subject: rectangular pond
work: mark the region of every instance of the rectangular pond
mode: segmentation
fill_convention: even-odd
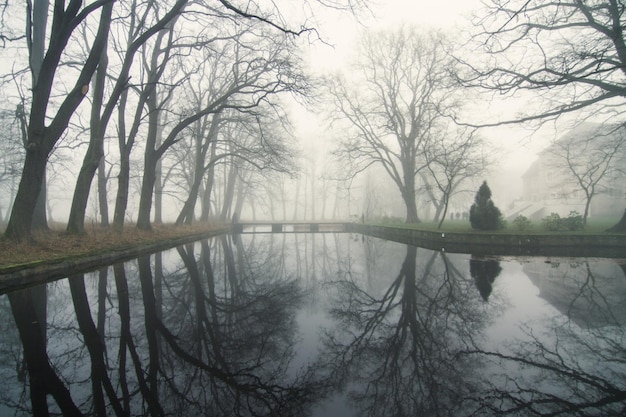
[[[0,416],[62,415],[151,416],[520,416],[550,415],[623,416],[626,409],[626,275],[620,260],[597,258],[513,257],[488,258],[464,254],[452,254],[355,234],[268,233],[220,236],[63,279],[0,296]]]

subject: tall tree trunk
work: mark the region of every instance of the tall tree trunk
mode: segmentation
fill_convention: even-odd
[[[420,223],[417,211],[416,196],[414,187],[407,186],[402,189],[402,197],[405,203],[406,209],[406,223]]]
[[[159,159],[156,164],[155,171],[155,178],[154,201],[154,220],[153,220],[155,224],[162,224],[163,220],[163,193],[164,183],[162,173],[162,161]]]
[[[19,187],[16,195],[7,227],[5,233],[8,238],[20,240],[30,237],[32,228],[33,216],[37,200],[39,196],[47,161],[48,153],[47,151],[36,148],[27,151]]]
[[[41,183],[41,188],[36,201],[32,221],[32,230],[41,231],[45,231],[49,229],[46,206],[47,206],[47,177],[45,169]]]
[[[204,194],[202,199],[201,214],[200,220],[204,222],[208,221],[210,215],[211,209],[211,198],[215,175],[215,165],[211,164],[208,170],[206,177]],[[211,147],[210,160],[215,160],[216,152],[217,141],[212,141]]]
[[[237,196],[235,200],[235,206],[233,216],[239,219],[241,216],[243,205],[248,194],[246,193],[247,185],[242,181],[238,181],[237,190]]]
[[[44,169],[43,178],[41,184],[41,189],[37,198],[33,215],[31,229],[39,231],[44,231],[49,229],[48,224],[46,208],[47,198],[47,186],[46,173]],[[16,115],[20,128],[21,135],[24,148],[28,150],[28,124],[23,104],[16,109]],[[36,73],[33,68],[33,74]],[[35,80],[35,76],[33,75],[33,79]],[[37,65],[40,67],[41,63]]]
[[[106,163],[105,156],[103,156],[100,161],[97,173],[98,197],[100,213],[100,222],[101,226],[105,227],[109,227],[109,210],[108,203],[107,186],[107,182]]]
[[[590,209],[591,201],[595,193],[594,189],[592,188],[590,193],[586,189],[585,191],[586,195],[585,210],[584,208],[583,219],[583,225],[587,225],[587,219],[589,215]]]
[[[123,151],[120,160],[120,170],[118,176],[118,187],[116,195],[116,202],[114,210],[114,217],[113,221],[114,229],[118,231],[122,231],[124,226],[125,216],[128,203],[128,196],[130,185],[130,152]]]
[[[163,196],[164,180],[162,170],[162,160],[158,159],[156,163],[155,170],[155,177],[154,200],[154,224],[162,224],[163,220]],[[157,139],[156,141],[157,147],[161,144],[161,129],[157,129]]]
[[[66,95],[52,121],[48,121],[47,112],[53,84],[62,55],[73,32],[72,22],[79,10],[80,1],[66,9],[55,7],[53,25],[57,30],[52,31],[46,56],[42,63],[37,82],[33,89],[33,97],[28,128],[28,142],[26,146],[27,152],[19,188],[9,222],[5,234],[9,239],[22,240],[29,238],[32,230],[35,207],[42,185],[49,155],[67,128],[70,120],[83,99],[90,80],[97,67],[101,55],[106,46],[106,39],[110,26],[113,2],[104,3],[101,7],[101,15],[97,33],[88,56],[72,88]]]
[[[224,198],[220,218],[223,222],[227,220],[232,207],[234,196],[235,187],[238,173],[237,164],[233,161],[231,161],[231,165],[229,171]]]
[[[158,158],[154,149],[146,149],[144,160],[144,172],[140,194],[140,200],[136,227],[141,230],[150,230],[151,226],[150,217],[151,213],[154,187],[156,179],[156,165],[158,161]]]
[[[130,185],[130,155],[134,141],[133,130],[138,130],[138,122],[139,117],[135,116],[135,122],[137,126],[132,128],[127,141],[126,134],[125,113],[127,101],[127,90],[121,95],[118,107],[118,144],[120,155],[120,166],[118,176],[118,184],[116,196],[116,201],[114,209],[114,217],[113,221],[114,229],[121,233],[123,229],[128,201],[128,197]],[[142,112],[138,108],[136,112]]]
[[[212,169],[215,159],[214,160],[215,147],[217,140],[217,135],[221,118],[220,113],[216,113],[213,117],[205,143],[202,144],[204,128],[198,128],[196,134],[195,158],[194,165],[194,177],[187,200],[186,200],[176,221],[177,225],[184,224],[191,224],[194,216],[196,204],[203,178],[207,169]],[[206,154],[210,146],[212,150],[212,155],[205,169]]]
[[[153,195],[156,179],[156,169],[160,156],[156,151],[159,134],[160,124],[160,112],[157,103],[157,91],[152,89],[146,101],[148,112],[148,129],[144,154],[144,170],[140,194],[140,198],[137,221],[137,228],[141,230],[151,230],[150,216],[152,207]]]
[[[441,218],[438,223],[438,228],[439,230],[442,226],[446,218],[449,204],[449,196],[450,192],[445,192],[442,198],[443,199],[440,203],[440,206],[444,206],[441,214]]]
[[[44,56],[45,44],[45,36],[47,28],[49,5],[49,0],[39,0],[33,2],[32,23],[32,41],[30,45],[30,62],[32,81],[32,86],[37,86]],[[32,230],[48,230],[48,222],[46,213],[47,185],[46,174],[44,170],[44,176],[41,183],[41,187],[33,215],[32,226]],[[25,147],[27,138],[23,137]],[[26,127],[26,120],[24,116],[23,122]],[[26,129],[22,130],[26,133]]]
[[[401,194],[406,206],[406,223],[420,223],[420,220],[418,216],[417,209],[415,185],[416,181],[415,174],[415,157],[407,157],[402,163],[404,184],[400,187],[401,191]]]
[[[105,48],[101,55],[96,75],[93,81],[93,98],[90,121],[90,140],[88,148],[84,158],[82,166],[77,178],[67,228],[67,232],[75,234],[85,234],[84,225],[88,201],[92,182],[95,174],[104,156],[104,125],[100,114],[103,101],[104,91],[104,87],[108,62],[108,59]]]

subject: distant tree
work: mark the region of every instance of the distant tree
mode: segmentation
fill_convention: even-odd
[[[446,217],[450,201],[454,194],[460,191],[461,184],[477,177],[484,173],[491,160],[485,149],[484,140],[472,129],[458,129],[450,129],[449,133],[441,135],[441,139],[432,144],[426,151],[427,159],[427,171],[430,175],[423,175],[424,181],[427,185],[427,190],[431,197],[436,208],[435,221],[439,222],[437,228],[441,228]],[[434,182],[434,186],[429,185]]]
[[[14,111],[7,109],[0,110],[0,192],[3,198],[0,201],[0,223],[8,220],[8,216],[10,204],[15,194],[20,175],[20,170],[24,157],[24,148],[19,136],[20,125],[15,113],[20,111],[18,105],[18,109]],[[9,199],[5,200],[6,196]]]
[[[350,134],[342,141],[336,155],[352,164],[347,175],[354,176],[375,164],[381,165],[398,188],[406,206],[406,223],[419,223],[416,198],[416,179],[427,167],[426,150],[441,132],[441,126],[446,120],[444,114],[457,107],[448,84],[448,58],[445,53],[446,39],[439,33],[424,34],[409,28],[403,28],[392,32],[370,33],[363,38],[361,56],[353,67],[350,79],[336,78],[329,81],[329,94],[332,98],[338,119],[346,121]]]
[[[476,194],[474,203],[470,209],[470,221],[472,228],[482,230],[494,230],[501,229],[503,225],[502,215],[499,209],[496,207],[491,198],[492,194],[490,189],[486,181],[484,181]]]
[[[612,177],[614,179],[619,178],[617,165],[621,165],[626,145],[626,131],[622,125],[612,126],[606,125],[584,124],[576,127],[573,133],[562,138],[553,145],[553,152],[556,159],[556,166],[568,173],[568,182],[581,191],[584,196],[585,206],[582,218],[583,225],[587,224],[592,199],[606,187]]]

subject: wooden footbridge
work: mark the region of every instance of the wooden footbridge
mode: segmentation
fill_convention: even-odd
[[[349,222],[313,221],[291,222],[275,221],[244,221],[231,224],[233,233],[243,234],[250,233],[332,233],[345,232],[349,231]]]

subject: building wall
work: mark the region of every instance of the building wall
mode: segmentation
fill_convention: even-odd
[[[555,155],[555,148],[551,146],[539,154],[537,159],[530,167],[522,177],[523,186],[521,199],[515,203],[512,213],[508,213],[511,219],[521,214],[532,219],[540,219],[552,213],[556,213],[563,217],[574,211],[583,214],[586,202],[586,196],[580,185],[576,184],[568,168],[559,163],[558,159]],[[615,170],[614,174],[601,182],[591,202],[589,217],[604,216],[621,216],[626,206],[626,186],[624,182],[624,170]],[[615,161],[614,166],[625,165],[623,156],[619,161]],[[569,140],[567,136],[560,140]]]

